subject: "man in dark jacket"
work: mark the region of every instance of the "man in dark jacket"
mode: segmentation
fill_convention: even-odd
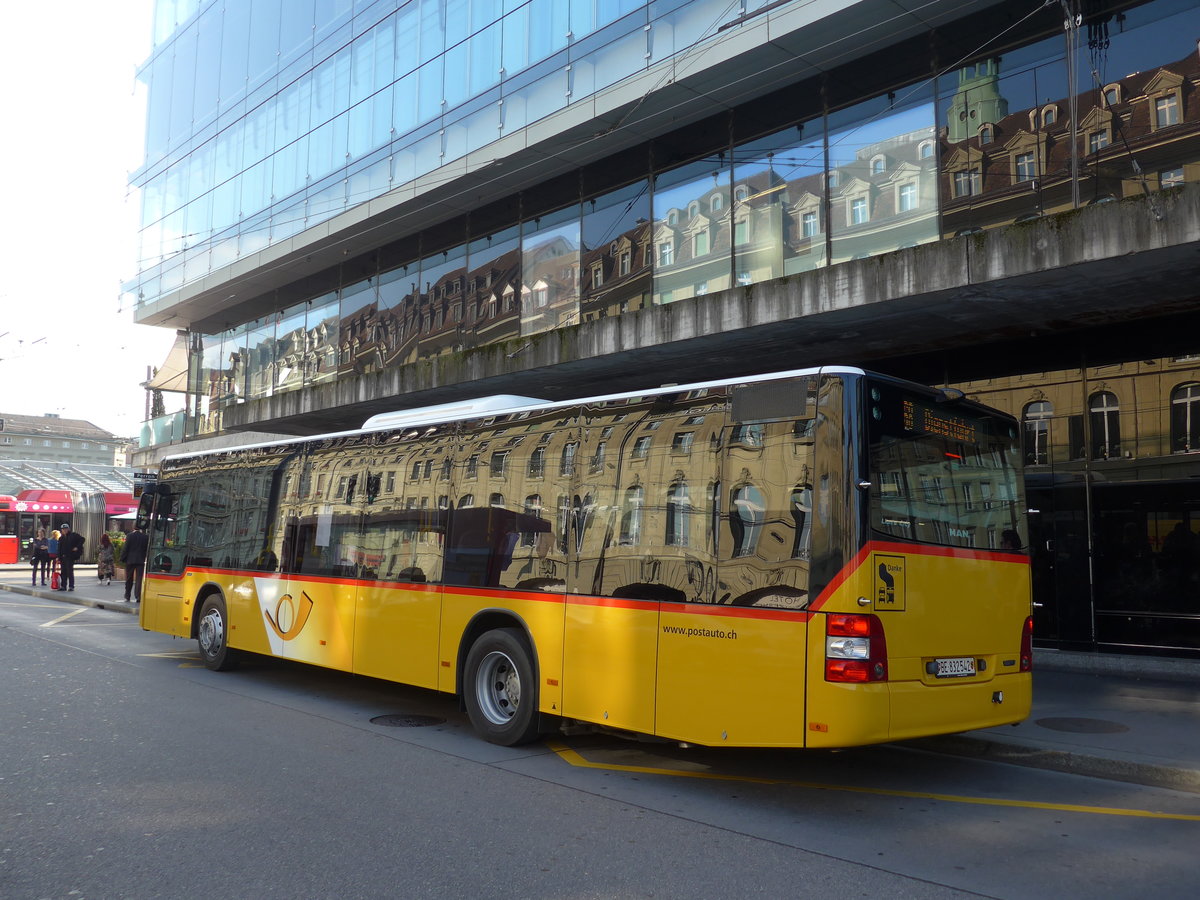
[[[82,556],[85,542],[83,535],[72,531],[66,523],[60,526],[59,553],[59,561],[61,565],[61,572],[60,591],[74,591],[75,585],[74,566]]]
[[[147,554],[148,537],[140,528],[136,528],[126,536],[122,551],[121,558],[126,574],[124,600],[129,603],[132,594],[133,602],[140,602],[141,581]]]

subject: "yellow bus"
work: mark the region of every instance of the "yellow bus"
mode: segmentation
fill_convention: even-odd
[[[506,746],[531,740],[565,722],[710,746],[845,747],[1015,723],[1027,717],[1032,699],[1029,573],[1017,422],[953,393],[845,367],[826,367],[558,402],[506,396],[375,416],[359,430],[166,458],[139,511],[151,538],[139,621],[144,629],[196,640],[207,667],[226,670],[250,652],[456,694],[481,737]]]

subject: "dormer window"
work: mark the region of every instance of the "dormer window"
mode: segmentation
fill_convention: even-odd
[[[689,218],[695,218],[699,213],[699,202],[694,201],[689,204],[687,212]]]
[[[1057,121],[1057,108],[1053,106],[1048,106],[1043,108],[1041,117],[1042,127],[1046,127]]]
[[[734,192],[734,197],[736,201],[740,202],[747,201],[749,194],[748,189],[744,186],[738,186]]]
[[[713,194],[710,199],[710,210],[715,212],[723,208],[723,196],[720,194]]]
[[[1104,103],[1106,107],[1111,107],[1121,103],[1120,90],[1120,86],[1115,84],[1104,87],[1103,93]]]
[[[872,175],[878,175],[883,173],[885,169],[885,159],[882,155],[872,158],[870,165],[870,171]]]
[[[982,145],[991,144],[994,139],[994,132],[992,124],[986,124],[981,126],[979,132],[979,143]]]
[[[924,141],[919,146],[918,154],[920,159],[928,159],[933,157],[934,153],[934,146],[932,141]]]

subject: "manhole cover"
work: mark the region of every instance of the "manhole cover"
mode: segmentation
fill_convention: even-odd
[[[1126,732],[1130,729],[1126,726],[1115,722],[1090,718],[1056,717],[1036,720],[1035,724],[1053,730],[1064,732],[1097,734]]]
[[[375,717],[370,720],[372,724],[390,727],[423,727],[444,724],[444,719],[431,716],[408,714],[389,714]]]

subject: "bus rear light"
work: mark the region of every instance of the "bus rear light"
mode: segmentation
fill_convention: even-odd
[[[1032,672],[1032,649],[1033,619],[1030,615],[1025,621],[1022,631],[1019,660],[1020,660],[1019,671],[1024,672]]]
[[[831,682],[852,683],[878,682],[887,680],[887,648],[882,623],[876,615],[831,614],[826,617],[826,651],[825,674],[826,680]]]

